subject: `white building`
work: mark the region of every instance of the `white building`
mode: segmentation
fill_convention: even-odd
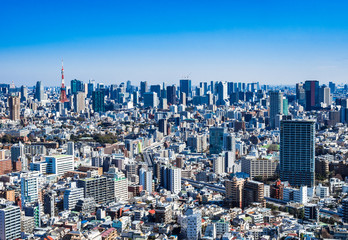
[[[84,193],[83,188],[77,188],[75,182],[73,182],[72,184],[71,182],[71,187],[70,189],[66,189],[64,193],[64,197],[63,202],[64,206],[64,210],[71,210],[75,208],[77,201],[83,198],[84,198]]]
[[[200,214],[192,214],[194,215],[187,216],[187,239],[197,240],[200,238],[201,234],[201,230],[202,226],[201,225],[202,221],[201,216]]]
[[[115,199],[118,200],[128,200],[128,181],[123,172],[119,171],[118,168],[112,167],[111,167],[107,173],[105,173],[106,176],[110,178],[113,178],[114,182],[115,194]]]
[[[222,235],[226,232],[229,232],[229,223],[227,221],[221,220],[215,223],[216,229],[216,234],[218,235]]]
[[[38,176],[37,174],[27,173],[25,175],[24,173],[21,179],[21,198],[22,206],[25,206],[26,203],[33,203],[37,201],[38,199]]]
[[[47,173],[50,173],[59,175],[63,175],[65,172],[74,170],[74,160],[72,155],[57,155],[55,156],[46,156],[47,168]]]
[[[316,188],[316,196],[320,197],[321,198],[325,198],[329,196],[329,187],[323,186],[321,185],[323,184],[319,184]]]
[[[169,188],[172,193],[176,194],[180,192],[181,190],[181,169],[179,168],[170,168],[169,171]]]
[[[289,187],[285,187],[283,191],[283,200],[286,201],[290,202],[291,201],[297,202],[302,204],[306,204],[308,201],[307,190],[307,186],[301,186],[300,189],[291,188]]]
[[[19,207],[10,205],[9,206],[5,205],[0,205],[0,240],[9,240],[21,238],[21,215]]]
[[[150,171],[148,171],[142,168],[139,172],[139,181],[140,185],[142,185],[144,190],[145,190],[150,193],[152,193],[152,172]]]
[[[226,171],[223,170],[225,170],[224,157],[220,156],[216,156],[213,160],[213,170],[215,174],[222,174]]]

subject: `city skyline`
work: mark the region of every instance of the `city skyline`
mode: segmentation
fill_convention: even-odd
[[[193,84],[206,81],[224,81],[259,82],[263,84],[293,84],[310,79],[315,79],[323,83],[331,81],[338,83],[345,83],[348,72],[346,65],[348,60],[347,39],[347,17],[344,12],[346,2],[334,6],[322,1],[291,2],[293,3],[271,1],[266,3],[251,2],[245,3],[223,2],[212,4],[208,2],[170,3],[157,2],[147,3],[135,3],[136,7],[128,3],[118,2],[95,3],[87,0],[87,2],[62,2],[59,9],[54,3],[31,3],[23,2],[23,8],[18,9],[15,3],[5,3],[2,17],[4,38],[0,39],[0,63],[3,67],[0,76],[0,82],[32,86],[38,81],[42,81],[44,86],[60,86],[60,59],[64,58],[67,82],[75,78],[86,82],[91,79],[108,84],[123,82],[130,80],[136,84],[146,80],[150,84],[178,81],[188,74]],[[19,18],[15,21],[7,21],[14,16]]]

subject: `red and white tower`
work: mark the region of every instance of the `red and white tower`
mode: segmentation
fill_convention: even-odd
[[[61,77],[61,85],[62,83],[61,87],[60,100],[58,100],[62,103],[68,102],[69,100],[67,98],[66,94],[66,90],[64,80],[64,75],[63,60],[62,62]]]

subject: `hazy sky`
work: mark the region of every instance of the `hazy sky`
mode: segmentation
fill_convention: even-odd
[[[2,3],[0,10],[0,83],[9,83],[13,82],[17,85],[34,85],[37,80],[41,80],[45,86],[60,85],[60,60],[64,58],[65,77],[69,84],[71,79],[76,78],[87,82],[91,79],[108,84],[131,80],[135,85],[144,80],[150,83],[178,83],[180,78],[189,75],[194,84],[203,81],[236,81],[249,82],[256,81],[269,84],[292,84],[309,79],[316,79],[323,83],[334,81],[338,83],[348,83],[348,1],[298,1],[294,0],[288,1],[169,1],[130,1],[25,1],[7,0]]]

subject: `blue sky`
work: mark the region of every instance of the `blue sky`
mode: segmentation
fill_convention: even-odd
[[[348,73],[348,2],[344,1],[283,1],[112,1],[7,1],[2,3],[0,11],[0,82],[31,85],[40,80],[47,86],[60,85],[60,60],[64,58],[66,81],[75,78],[87,81],[91,79],[108,84],[130,80],[136,84],[146,79],[150,84],[163,82],[174,83],[188,74],[194,83],[213,80],[250,82],[255,81],[271,84],[292,84],[309,79],[317,79],[322,83],[333,81],[346,84]]]

